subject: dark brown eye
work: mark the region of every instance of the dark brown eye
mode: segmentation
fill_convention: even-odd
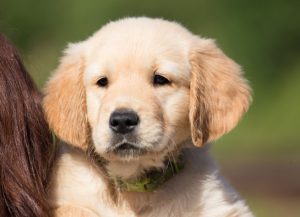
[[[171,83],[168,79],[163,76],[156,74],[155,76],[154,74],[153,83],[155,85],[166,85]]]
[[[104,78],[100,78],[97,82],[97,85],[100,87],[106,87],[108,84],[108,79],[106,77],[102,77]]]

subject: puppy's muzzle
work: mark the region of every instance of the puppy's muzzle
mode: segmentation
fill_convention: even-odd
[[[124,109],[117,109],[119,110],[115,110],[111,115],[109,121],[109,125],[111,129],[114,133],[121,134],[127,134],[133,132],[136,127],[139,123],[139,117],[136,112],[132,111],[134,110]]]

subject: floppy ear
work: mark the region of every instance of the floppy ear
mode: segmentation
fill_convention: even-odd
[[[53,77],[48,82],[45,88],[43,104],[45,114],[50,126],[59,137],[66,142],[72,145],[83,148],[87,148],[88,127],[86,113],[85,91],[83,83],[83,78],[84,58],[83,58],[80,44],[73,44],[66,50],[59,66],[54,73]]]
[[[190,111],[189,115],[191,126],[193,143],[199,147],[210,141],[215,140],[235,127],[244,112],[246,112],[251,101],[251,91],[246,80],[242,76],[241,68],[232,60],[223,53],[215,44],[213,40],[197,38],[193,46],[190,56],[190,61],[192,69],[192,75],[190,87]]]

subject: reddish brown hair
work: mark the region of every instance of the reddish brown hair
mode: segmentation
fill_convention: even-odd
[[[46,199],[46,192],[47,180],[52,163],[52,136],[44,117],[41,105],[41,96],[28,73],[24,67],[20,58],[14,47],[4,36],[0,34],[0,216],[27,217],[46,217],[51,216],[49,206]]]

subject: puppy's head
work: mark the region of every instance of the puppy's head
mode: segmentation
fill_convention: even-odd
[[[156,157],[161,158],[179,148],[182,143],[192,138],[194,145],[201,146],[207,142],[216,139],[233,128],[247,109],[250,101],[250,90],[246,81],[242,77],[240,67],[229,58],[210,40],[199,38],[178,24],[158,19],[140,18],[130,18],[108,24],[86,41],[71,46],[67,51],[54,75],[47,85],[45,91],[44,106],[46,115],[51,126],[59,137],[71,144],[85,148],[91,143],[99,154],[110,161],[133,160]]]

